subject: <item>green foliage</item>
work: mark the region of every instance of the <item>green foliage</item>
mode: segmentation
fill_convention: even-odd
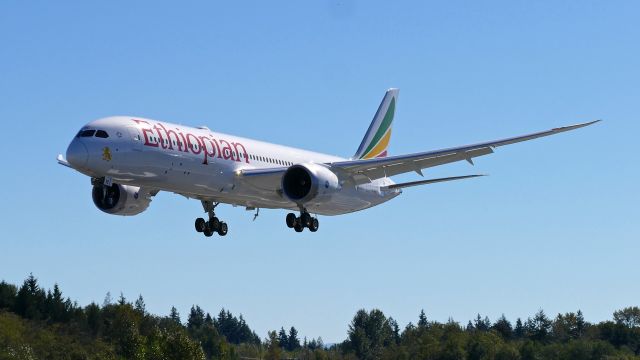
[[[4,310],[13,309],[17,293],[17,289],[15,285],[9,284],[4,281],[0,282],[0,310]]]
[[[618,311],[615,311],[613,315],[615,321],[618,323],[630,328],[640,327],[640,308],[636,306],[632,307],[628,307]]]
[[[228,310],[222,309],[214,321],[214,325],[219,333],[225,337],[229,342],[234,344],[247,343],[260,344],[260,339],[257,334],[250,329],[242,315],[236,317],[230,312]]]
[[[376,359],[380,358],[384,348],[395,342],[393,335],[393,329],[390,323],[383,313],[377,309],[372,310],[368,313],[363,309],[358,311],[349,326],[348,337],[348,347],[355,352],[356,356],[361,359]]]
[[[278,336],[275,331],[269,331],[267,339],[266,337],[265,342],[267,349],[265,356],[265,360],[279,360],[281,357],[281,349],[280,342]]]
[[[169,316],[159,317],[148,313],[141,294],[134,303],[128,302],[122,293],[115,303],[108,292],[102,305],[92,303],[83,308],[64,296],[57,284],[50,290],[42,289],[34,276],[30,275],[19,288],[0,281],[0,359],[159,359],[301,359],[310,360],[347,359],[520,360],[537,359],[576,360],[617,359],[640,360],[640,307],[628,307],[614,312],[612,320],[594,324],[586,322],[581,311],[559,314],[551,320],[541,309],[524,323],[518,318],[514,325],[503,315],[493,323],[488,317],[479,315],[464,328],[450,318],[445,324],[428,320],[423,310],[418,316],[417,327],[410,322],[401,333],[398,323],[378,310],[358,310],[348,327],[348,338],[343,343],[326,347],[321,338],[300,341],[296,327],[269,332],[263,343],[249,327],[241,314],[237,317],[223,308],[215,318],[196,305],[191,307],[186,324],[182,324],[177,308],[172,307]]]

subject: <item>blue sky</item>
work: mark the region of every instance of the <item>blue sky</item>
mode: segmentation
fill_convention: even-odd
[[[0,4],[0,112],[4,166],[2,182],[0,278],[18,284],[32,271],[47,288],[58,282],[65,293],[81,303],[101,302],[108,291],[133,299],[142,293],[151,312],[165,315],[174,304],[184,317],[193,303],[215,314],[223,307],[243,315],[262,338],[269,329],[295,325],[304,337],[322,336],[327,343],[345,339],[348,323],[358,309],[378,307],[404,325],[424,309],[430,319],[468,321],[478,312],[494,320],[503,313],[510,319],[529,316],[541,308],[552,314],[582,309],[589,321],[607,320],[615,309],[637,304],[640,297],[638,255],[640,251],[638,168],[640,28],[637,22],[640,5],[634,1],[488,1],[405,1],[225,2],[85,2],[5,1]],[[255,222],[245,209],[221,206],[217,213],[230,224],[228,237],[206,239],[193,231],[193,219],[201,214],[200,203],[162,192],[143,215],[127,218],[105,215],[93,207],[88,178],[56,164],[55,158],[84,123],[109,115],[131,114],[192,125],[205,124],[218,131],[346,156],[353,155],[386,88],[401,88],[390,153],[399,154],[500,138],[600,118],[605,122],[574,132],[498,149],[494,155],[477,159],[475,166],[456,164],[430,170],[427,177],[488,173],[490,177],[409,189],[394,201],[366,211],[339,217],[321,217],[320,232],[297,234],[284,226],[285,211],[263,211]],[[415,173],[398,179],[415,180]]]

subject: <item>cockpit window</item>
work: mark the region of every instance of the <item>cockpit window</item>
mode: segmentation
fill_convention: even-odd
[[[109,136],[107,132],[103,130],[97,130],[95,134],[96,137],[103,138],[108,138]]]
[[[81,130],[78,134],[77,136],[80,137],[92,137],[94,135],[95,131],[96,130]]]

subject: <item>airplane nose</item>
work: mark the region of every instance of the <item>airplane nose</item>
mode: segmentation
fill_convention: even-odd
[[[75,168],[79,168],[83,167],[87,164],[89,155],[86,146],[77,138],[70,143],[66,153],[67,161]]]

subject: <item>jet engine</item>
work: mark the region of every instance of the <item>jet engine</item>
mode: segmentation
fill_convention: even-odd
[[[151,201],[151,195],[147,192],[141,191],[139,187],[117,184],[113,184],[109,186],[99,183],[93,184],[92,196],[95,206],[102,211],[109,214],[125,216],[137,215],[147,209]]]
[[[333,194],[340,190],[340,184],[337,175],[325,166],[318,164],[297,164],[288,168],[283,175],[281,184],[284,196],[293,202],[300,204],[304,204],[313,200],[314,203],[321,203],[329,200]]]

